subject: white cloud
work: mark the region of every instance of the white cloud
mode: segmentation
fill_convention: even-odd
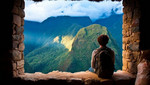
[[[54,16],[61,16],[65,15],[74,16],[88,16],[93,20],[99,19],[100,18],[104,18],[110,16],[112,11],[113,11],[117,14],[121,14],[122,12],[122,7],[123,9],[122,2],[115,2],[109,1],[97,2],[81,1],[44,1],[36,3],[32,1],[25,1],[25,15],[26,13],[25,19],[28,20],[37,21],[41,22],[49,17]]]

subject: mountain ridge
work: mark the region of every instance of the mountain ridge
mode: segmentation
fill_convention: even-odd
[[[106,34],[110,37],[110,41],[108,45],[110,47],[112,47],[116,54],[117,57],[118,55],[118,51],[116,47],[118,46],[116,45],[115,45],[112,39],[112,37],[109,33],[106,27],[102,26],[98,24],[94,24],[80,29],[76,35],[72,45],[72,47],[71,51],[67,51],[69,50],[64,47],[64,46],[60,44],[58,43],[54,43],[57,45],[50,45],[50,47],[42,47],[33,51],[30,53],[25,57],[28,62],[33,68],[35,72],[38,71],[40,71],[44,73],[47,73],[51,71],[56,70],[72,72],[83,71],[88,70],[88,69],[90,66],[91,54],[93,50],[99,47],[98,43],[97,42],[97,37],[101,34]],[[116,65],[118,65],[117,62]],[[61,49],[60,46],[60,45],[61,45]],[[86,49],[87,51],[84,50]]]
[[[72,71],[70,72],[81,71],[83,68],[84,70],[91,65],[89,64],[91,63],[86,64],[82,69],[76,69],[70,68],[76,66],[76,62],[81,62],[77,60],[80,58],[76,59],[73,58],[75,57],[69,57],[74,54],[75,51],[71,49],[74,49],[74,44],[75,40],[77,40],[76,37],[79,31],[82,30],[85,32],[84,37],[87,35],[89,36],[88,32],[89,32],[87,28],[90,26],[92,28],[96,28],[93,26],[99,27],[100,22],[94,23],[91,21],[89,17],[85,17],[81,19],[81,17],[78,17],[78,19],[75,19],[76,17],[65,16],[60,16],[58,20],[57,17],[53,17],[53,19],[57,19],[56,22],[54,22],[50,24],[48,24],[54,20],[51,20],[45,24],[43,24],[47,21],[44,22],[44,21],[40,23],[38,22],[33,22],[34,25],[32,27],[32,23],[28,24],[27,25],[28,21],[25,21],[25,32],[24,30],[25,38],[25,47],[26,45],[25,54],[25,60],[28,58],[29,54],[34,54],[33,56],[35,56],[38,58],[39,58],[43,55],[50,55],[55,56],[55,53],[59,53],[61,54],[57,56],[51,64],[55,64],[56,67],[54,67],[49,64],[44,63],[40,65],[40,64],[37,65],[44,67],[44,66],[48,66],[43,69],[43,71],[35,66],[32,66],[32,65],[37,64],[35,63],[31,64],[32,63],[26,62],[26,63],[30,63],[26,66],[33,67],[33,68],[35,72],[39,70],[40,71],[46,73],[53,70],[57,70],[59,69],[62,71]],[[114,43],[115,43],[113,48],[117,48],[113,50],[117,51],[119,52],[115,55],[118,57],[120,57],[120,58],[116,58],[116,61],[118,61],[114,64],[118,65],[122,63],[121,60],[122,59],[121,56],[121,50],[117,50],[121,48],[117,47],[118,43],[116,43],[116,38],[114,39],[110,33],[110,32],[105,33],[111,36],[111,42]],[[70,51],[69,53],[69,49],[65,47],[65,42],[63,45],[61,42],[64,37],[66,37],[67,36],[72,36],[73,39],[74,37],[74,42],[73,41],[72,46]],[[53,42],[53,41],[57,36],[59,37],[58,42]],[[32,52],[39,53],[44,53],[40,55],[41,56],[36,55]],[[92,47],[96,47],[98,45],[95,43],[93,43]],[[46,60],[45,62],[51,61],[51,59],[45,58]],[[116,67],[117,69],[121,69],[121,65]],[[28,39],[29,41],[33,41],[32,43],[28,43],[27,40]],[[59,47],[57,46],[59,46],[65,51],[61,51]],[[54,49],[49,49],[49,47],[56,48]],[[43,49],[43,51],[38,51],[36,50]],[[90,59],[88,58],[87,62],[90,62]],[[27,33],[31,34],[30,36],[26,36],[28,35]],[[56,28],[54,29],[49,29],[49,27],[52,28]],[[62,20],[59,19],[65,19],[65,20],[60,21]],[[85,21],[89,23],[87,23],[85,25]],[[106,25],[106,27],[102,26],[104,28],[108,27]],[[97,39],[97,37],[94,37],[94,39]],[[48,18],[47,20],[51,19],[52,18]],[[47,51],[52,51],[52,53]],[[41,27],[43,28],[45,29],[41,29]],[[107,30],[107,31],[111,28],[105,30]],[[93,50],[95,49],[91,49],[91,51]],[[32,30],[30,29],[35,28]],[[37,62],[39,61],[34,60]],[[67,61],[64,63],[62,62]],[[70,17],[72,19],[69,19]],[[30,46],[34,45],[33,46],[33,47]],[[89,54],[90,56],[92,55],[90,54]],[[40,63],[41,62],[43,61],[38,62]],[[26,67],[24,68],[28,69]],[[46,29],[48,30],[43,30]],[[80,47],[83,45],[79,46]],[[56,52],[54,51],[57,50]],[[48,71],[46,70],[49,69]],[[65,18],[69,18],[67,19]],[[107,19],[106,21],[108,21]],[[97,31],[99,31],[98,29]],[[116,31],[115,29],[114,31]],[[91,31],[90,33],[92,33]],[[97,42],[96,40],[95,42]],[[38,59],[40,60],[42,59]],[[31,65],[29,66],[29,64]],[[101,22],[102,24],[102,21]],[[70,24],[67,24],[68,23]],[[53,32],[55,33],[52,33]]]

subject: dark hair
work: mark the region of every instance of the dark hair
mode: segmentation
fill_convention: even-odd
[[[97,39],[98,43],[103,46],[106,46],[107,42],[108,44],[109,38],[107,35],[101,34],[103,35],[100,35]]]

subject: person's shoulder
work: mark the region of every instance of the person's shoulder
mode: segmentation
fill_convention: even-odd
[[[114,52],[111,48],[107,47],[108,50],[112,52]]]
[[[93,49],[93,53],[97,53],[100,49],[101,48],[98,48],[94,50]]]

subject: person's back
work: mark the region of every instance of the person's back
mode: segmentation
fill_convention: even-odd
[[[94,70],[94,74],[95,72],[99,77],[104,78],[111,78],[112,74],[113,76],[114,66],[115,59],[114,56],[114,51],[107,47],[106,44],[108,43],[109,37],[106,35],[102,35],[98,37],[98,41],[100,45],[100,48],[97,49],[93,51],[92,56],[91,62],[91,66]]]

